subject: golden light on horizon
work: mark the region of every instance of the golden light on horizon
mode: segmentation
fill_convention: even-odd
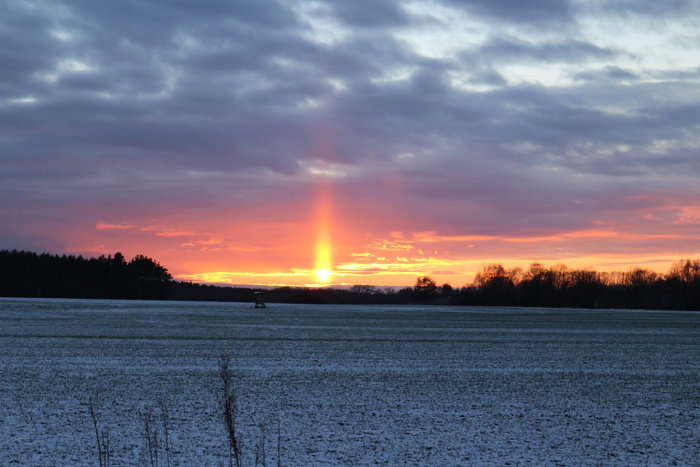
[[[333,274],[332,269],[331,250],[330,243],[324,234],[322,235],[318,242],[316,250],[316,257],[315,274],[317,282],[325,284],[330,282]]]
[[[315,218],[314,227],[316,236],[314,276],[317,283],[323,285],[329,284],[333,277],[333,262],[332,235],[334,220],[333,212],[332,185],[333,181],[330,171],[326,170],[321,170],[313,173],[317,180],[315,207]],[[320,152],[325,155],[323,159],[327,161],[332,153],[327,141],[321,141]]]
[[[329,231],[330,215],[321,215],[317,223],[318,237],[316,247],[316,251],[315,274],[317,282],[324,284],[330,283],[333,275],[332,270],[332,252]]]
[[[332,276],[332,272],[326,269],[317,269],[315,272],[316,278],[318,283],[325,283],[323,284],[330,282]]]

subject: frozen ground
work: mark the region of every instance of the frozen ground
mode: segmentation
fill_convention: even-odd
[[[233,355],[240,406],[240,419],[246,465],[253,465],[261,424],[265,423],[267,464],[277,466],[277,443],[279,437],[282,465],[524,465],[700,465],[700,313],[415,307],[318,306],[270,304],[268,309],[254,310],[250,304],[9,299],[0,299],[0,465],[98,465],[95,437],[86,405],[90,394],[99,392],[104,426],[111,432],[112,466],[146,464],[145,438],[141,432],[141,412],[161,397],[170,409],[174,465],[226,466],[224,433],[217,401],[217,357],[224,352]]]

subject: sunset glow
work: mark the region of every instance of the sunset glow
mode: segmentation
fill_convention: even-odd
[[[331,192],[331,182],[326,175],[321,175],[321,179],[316,202],[316,218],[314,223],[316,232],[315,267],[315,277],[317,282],[321,284],[328,284],[331,280],[333,276],[332,245],[333,211]]]
[[[332,275],[332,274],[330,270],[326,269],[317,269],[315,272],[317,281],[322,284],[326,284],[331,281]]]
[[[331,281],[332,274],[331,248],[328,239],[321,238],[319,241],[316,252],[316,268],[315,272],[316,278],[319,283],[325,284]]]
[[[232,285],[333,287],[358,284],[407,287],[424,274],[456,287],[467,285],[484,265],[495,263],[527,269],[532,262],[621,272],[637,266],[664,273],[680,259],[700,257],[700,138],[699,2],[588,2],[573,0],[528,3],[512,0],[493,2],[382,2],[377,14],[368,15],[363,2],[272,2],[265,10],[247,2],[108,3],[53,1],[40,4],[11,0],[0,12],[9,29],[0,28],[0,51],[5,71],[0,93],[0,248],[92,257],[120,252],[128,258],[141,253],[157,260],[178,280]]]

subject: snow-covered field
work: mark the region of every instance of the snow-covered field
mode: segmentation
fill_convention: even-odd
[[[265,424],[267,465],[277,465],[278,440],[282,465],[475,465],[479,464],[516,465],[700,465],[700,313],[422,307],[272,305],[257,311],[250,304],[169,302],[0,299],[0,465],[98,465],[97,447],[87,403],[91,394],[99,394],[103,428],[110,430],[112,465],[149,465],[142,426],[144,410],[162,398],[169,410],[173,465],[227,466],[224,427],[219,414],[217,360],[222,352],[233,356],[245,463],[252,466]]]

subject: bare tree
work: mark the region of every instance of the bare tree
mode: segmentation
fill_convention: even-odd
[[[159,467],[159,457],[160,443],[158,430],[155,424],[155,416],[153,412],[153,408],[149,406],[141,413],[141,419],[144,438],[146,442],[151,467]]]
[[[277,465],[278,467],[282,467],[281,458],[281,424],[279,418],[277,421]]]
[[[222,400],[223,418],[228,437],[229,445],[229,464],[232,466],[241,467],[241,449],[236,428],[237,406],[237,402],[233,385],[233,371],[231,368],[231,357],[228,355],[221,355],[219,361],[219,374],[222,384]]]
[[[433,278],[429,276],[423,276],[418,278],[413,288],[413,295],[415,300],[421,302],[429,302],[435,299],[438,295],[438,288],[437,284]]]
[[[260,465],[264,467],[267,465],[266,454],[266,425],[263,421],[260,425],[260,436],[257,447],[256,452],[255,464],[256,466]]]
[[[89,395],[88,408],[95,433],[100,467],[111,467],[111,451],[109,430],[101,426],[102,422],[101,403],[98,393],[94,393]]]
[[[170,422],[169,411],[164,399],[161,396],[158,400],[158,406],[160,410],[160,416],[163,427],[164,442],[165,444],[164,448],[166,457],[166,466],[170,467],[171,465],[170,430],[169,431]]]

